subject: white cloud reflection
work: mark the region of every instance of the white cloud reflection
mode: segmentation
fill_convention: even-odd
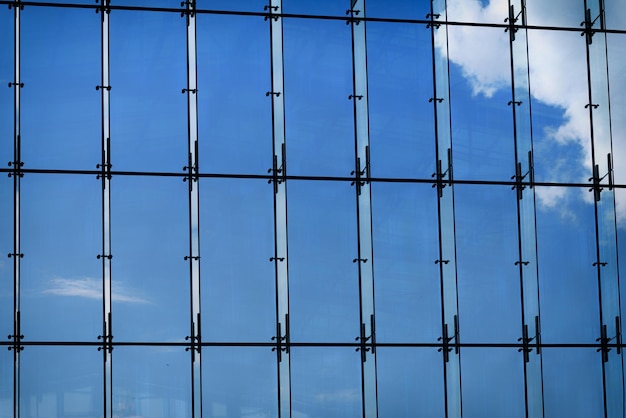
[[[584,106],[588,102],[587,89],[586,56],[584,40],[578,32],[531,30],[529,34],[529,65],[531,92],[534,100],[555,108],[555,113],[561,115],[560,121],[539,131],[535,128],[535,139],[541,138],[559,146],[574,146],[579,156],[551,154],[546,181],[563,181],[563,171],[582,173],[577,178],[568,180],[587,184],[591,171],[591,158],[589,112]],[[459,65],[474,94],[489,98],[499,89],[510,88],[509,45],[507,36],[494,36],[494,29],[474,27],[454,26],[449,29],[449,58],[452,63]],[[624,49],[616,50],[617,40],[609,38],[609,53],[611,98],[613,159],[615,167],[614,178],[616,183],[626,183],[626,168],[619,165],[626,160],[626,118],[618,117],[626,112],[626,101],[619,98],[626,92],[626,77],[617,75],[626,73],[626,61],[621,58]],[[570,26],[578,17],[583,20],[582,9],[573,8],[569,0],[527,0],[528,24]],[[457,21],[503,22],[507,15],[508,2],[504,0],[490,0],[486,7],[476,0],[448,0],[448,18]],[[539,207],[568,210],[559,203],[564,201],[567,191],[559,190],[537,191]],[[626,194],[616,194],[616,207],[619,225],[626,228]],[[626,11],[609,9],[606,14],[616,21],[615,13],[626,19]],[[612,150],[597,145],[597,158],[602,159]],[[597,137],[609,137],[608,126],[596,132]],[[582,192],[578,198],[592,203],[592,194]],[[526,70],[517,67],[515,72]],[[445,45],[436,45],[441,49]]]
[[[59,296],[78,297],[102,300],[102,281],[91,278],[70,279],[64,278],[54,278],[50,280],[50,287],[42,291],[43,294],[50,294]],[[151,302],[147,299],[137,296],[135,292],[121,284],[116,283],[112,290],[112,300],[115,302],[141,304],[146,304]]]

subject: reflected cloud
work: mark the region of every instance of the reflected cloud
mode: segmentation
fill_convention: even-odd
[[[49,294],[61,296],[75,297],[79,297],[91,299],[102,299],[102,281],[91,278],[72,279],[60,278],[55,278],[50,280],[50,287],[42,291],[43,294]],[[133,291],[116,282],[112,294],[112,300],[116,302],[142,304],[150,303],[150,301],[135,295]]]
[[[315,395],[315,400],[319,402],[349,402],[360,401],[361,397],[361,392],[353,389],[346,389],[333,392],[325,393],[319,393]]]
[[[529,66],[531,93],[534,99],[554,108],[561,116],[561,123],[534,134],[536,139],[541,138],[562,146],[577,146],[580,157],[574,159],[555,156],[548,181],[561,181],[558,167],[567,164],[584,168],[584,173],[590,173],[592,164],[590,143],[589,112],[584,106],[588,102],[586,82],[585,45],[578,33],[555,31],[529,31]],[[449,32],[449,60],[461,68],[464,77],[472,88],[473,94],[489,98],[498,90],[510,87],[509,48],[508,37],[493,36],[494,31],[475,27],[450,27]],[[504,21],[508,14],[506,2],[491,0],[484,6],[477,0],[447,0],[448,16],[453,16],[455,21]],[[620,92],[626,92],[626,78],[614,76],[611,81],[612,144],[613,162],[626,161],[626,145],[623,136],[626,131],[626,120],[615,116],[626,112],[626,101],[620,100]],[[577,17],[568,15],[575,12],[567,0],[556,0],[549,2],[541,0],[527,0],[528,21],[535,25],[556,25],[568,26]],[[561,192],[544,192],[537,194],[539,206],[544,208],[567,209],[557,204],[562,196]],[[626,70],[626,61],[620,57],[620,51],[609,49],[609,60],[612,75],[623,74]],[[619,227],[626,227],[626,197],[618,194],[615,199]],[[614,173],[615,183],[626,183],[626,167],[618,166]],[[612,149],[596,149],[598,156],[606,156]],[[589,193],[580,194],[581,199],[589,203],[593,201]],[[611,132],[595,131],[598,137],[608,137]],[[626,14],[623,10],[609,10],[624,18]],[[578,179],[582,183],[587,183],[589,174]],[[446,45],[435,45],[442,52]],[[515,72],[526,71],[526,68],[515,68]]]

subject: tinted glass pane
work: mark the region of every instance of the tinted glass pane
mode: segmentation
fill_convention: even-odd
[[[585,42],[579,33],[538,30],[530,30],[528,34],[528,43],[531,52],[536,45],[541,45],[541,52],[538,48],[528,57],[531,70],[532,114],[535,176],[535,181],[560,182],[587,182],[591,175],[590,158],[590,137],[589,110],[585,106],[589,102]],[[577,26],[583,19],[579,17]]]
[[[111,114],[111,160],[115,170],[134,171],[168,171],[179,172],[188,160],[187,96],[180,91],[187,85],[186,29],[185,20],[175,13],[154,13],[118,11],[110,19]]]
[[[201,222],[201,244],[202,302],[203,324],[206,329],[203,336],[205,340],[222,341],[269,341],[276,329],[276,305],[274,263],[268,260],[274,256],[273,201],[273,188],[266,180],[228,179],[202,179],[201,184]]]
[[[28,347],[21,353],[20,400],[20,408],[21,416],[58,418],[73,417],[94,417],[103,415],[104,402],[103,397],[102,354],[93,347]]]
[[[352,342],[359,332],[359,290],[357,265],[352,261],[357,257],[356,234],[355,191],[347,182],[331,182],[291,181],[288,186],[289,264],[290,320],[292,341],[339,341]]]
[[[596,259],[594,209],[592,203],[583,201],[587,189],[548,187],[539,187],[535,190],[540,197],[536,216],[541,316],[542,338],[543,342],[593,342],[600,336],[599,321],[599,310],[597,269],[593,265]],[[550,206],[545,202],[554,202]]]
[[[454,65],[450,65],[450,85],[454,176],[458,179],[488,179],[509,180],[515,172],[514,151],[514,138],[512,104],[507,105],[511,100],[510,83],[510,71],[508,45],[508,35],[500,29],[490,28],[472,28],[449,26],[450,59]],[[483,61],[477,65],[478,59]]]
[[[439,268],[434,262],[438,257],[437,202],[436,191],[429,185],[421,185],[397,183],[377,183],[372,185],[372,226],[373,230],[376,324],[377,340],[383,342],[434,342],[441,334],[441,302]]]
[[[509,186],[476,186],[456,185],[455,192],[458,290],[461,340],[465,342],[515,342],[520,337],[521,323],[521,308],[519,268],[515,263],[519,259],[517,235],[516,194]]]
[[[5,418],[9,418],[13,416],[13,353],[5,350],[0,350],[2,353],[0,356],[0,417]]]
[[[284,31],[285,104],[287,156],[289,162],[288,175],[322,175],[347,176],[354,168],[354,139],[353,104],[348,96],[352,94],[352,56],[350,27],[341,22],[321,20],[283,19]]]
[[[0,114],[0,147],[0,167],[7,168],[7,162],[13,160],[14,114],[14,89],[4,88],[0,92],[0,108],[5,109]],[[14,52],[12,47],[5,47],[0,55],[0,84],[5,86],[14,81]],[[6,8],[0,8],[0,41],[5,46],[13,45],[14,39],[14,22],[13,11]]]
[[[119,176],[113,178],[111,186],[112,264],[112,296],[114,335],[116,340],[155,341],[182,340],[189,332],[189,262],[183,259],[189,253],[188,185],[179,178],[139,177],[127,177]]]
[[[202,361],[204,377],[203,382],[203,412],[210,417],[236,418],[248,416],[273,417],[278,415],[278,390],[276,358],[276,353],[272,352],[269,347],[261,348],[223,347],[218,348],[205,348],[202,352]]]
[[[403,19],[424,19],[426,14],[430,13],[430,1],[426,0],[406,0],[392,1],[394,2],[383,0],[368,0],[366,4],[367,6],[367,17],[379,17]],[[370,26],[368,22],[368,31]]]
[[[30,7],[21,13],[21,79],[25,85],[22,89],[21,115],[22,139],[22,158],[27,168],[94,169],[101,157],[101,94],[94,89],[100,79],[100,30],[93,17],[93,11],[83,9]]]
[[[462,350],[461,361],[463,416],[468,418],[501,417],[521,418],[525,416],[523,355],[515,349],[501,348],[493,348],[489,349],[483,348],[471,348]]]
[[[341,418],[345,417],[356,418],[362,416],[361,407],[361,388],[360,355],[351,348],[293,348],[291,352],[292,411],[294,416],[323,417]]]
[[[304,2],[297,0],[283,0],[282,3],[284,13],[322,15],[346,15],[346,10],[350,10],[350,0],[321,0],[313,2]]]
[[[246,173],[265,174],[272,165],[272,131],[271,108],[274,97],[265,93],[271,90],[270,71],[269,34],[268,23],[259,17],[224,16],[220,15],[198,15],[198,57],[199,145],[200,167],[203,172],[220,173]]]
[[[421,25],[377,23],[372,21],[367,27],[368,84],[370,117],[371,171],[373,177],[429,177],[434,172],[435,156],[433,105],[428,102],[433,90],[432,75],[430,32],[425,30]]]
[[[190,355],[181,347],[172,348],[166,347],[116,347],[114,351],[113,372],[113,416],[126,417],[176,417],[191,416],[190,361]]]
[[[21,291],[22,331],[29,340],[72,340],[87,341],[94,340],[102,329],[102,262],[95,257],[101,252],[102,235],[101,208],[102,184],[92,175],[26,174],[21,181],[21,249],[24,256],[21,262]]]
[[[406,418],[415,416],[416,410],[425,416],[436,418],[445,416],[444,405],[444,391],[442,354],[431,348],[426,349],[414,348],[378,348],[376,352],[377,373],[378,383],[378,417],[383,418]]]
[[[579,27],[580,23],[585,20],[584,11],[585,9],[584,0],[573,0],[566,2],[546,2],[539,0],[527,0],[527,20],[529,25],[563,26],[572,27]]]
[[[603,408],[601,355],[593,349],[567,348],[554,349],[546,348],[542,350],[543,363],[544,409],[546,418],[553,418],[565,416],[572,417],[578,417],[603,416]]]
[[[13,253],[14,249],[13,244],[13,179],[6,177],[6,174],[0,174],[0,211],[3,215],[0,219],[0,329],[1,335],[8,335],[13,334],[13,311],[14,307],[13,298],[13,289],[14,273],[13,264],[14,260],[7,257],[7,254]]]

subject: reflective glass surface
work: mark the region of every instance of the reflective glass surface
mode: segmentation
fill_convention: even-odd
[[[180,172],[182,167],[187,164],[187,96],[180,91],[187,86],[185,36],[185,20],[175,13],[146,13],[130,11],[117,11],[110,17],[111,119],[111,162],[115,170],[130,171],[161,171]]]
[[[519,267],[515,264],[519,257],[518,252],[516,206],[516,194],[510,187],[500,186],[456,185],[455,192],[459,317],[462,340],[466,342],[515,342],[520,335],[521,325],[521,311]]]
[[[267,347],[259,348],[225,347],[203,349],[202,354],[203,373],[206,376],[203,381],[203,416],[227,418],[249,416],[273,417],[278,415],[276,354]]]
[[[73,417],[93,417],[102,415],[103,401],[102,367],[100,362],[102,355],[95,347],[29,347],[21,353],[21,373],[20,408],[21,416],[58,418]]]
[[[270,75],[269,30],[267,22],[260,17],[253,17],[210,15],[197,15],[198,55],[199,155],[201,172],[220,173],[240,173],[265,174],[272,165],[272,123],[271,116],[273,95],[266,95],[271,89]]]
[[[21,250],[25,257],[21,261],[21,294],[22,330],[27,339],[60,341],[67,340],[92,341],[101,333],[102,315],[102,294],[101,261],[96,258],[101,250],[101,182],[90,175],[28,174],[21,179],[21,199],[22,207]]]
[[[353,93],[352,81],[351,38],[349,27],[340,21],[289,19],[284,18],[283,23],[284,45],[284,64],[285,108],[288,168],[289,175],[348,176],[355,166],[354,139],[353,104],[349,96],[354,95],[362,96],[362,92]]]
[[[113,367],[113,416],[120,417],[170,417],[191,416],[191,384],[189,356],[182,347],[120,347],[115,349]]]
[[[400,417],[405,418],[412,417],[417,410],[429,417],[445,417],[443,397],[444,386],[442,370],[442,355],[432,348],[400,348],[386,349],[382,348],[377,350],[378,386],[378,417]]]
[[[296,416],[317,417],[331,417],[335,418],[344,417],[357,418],[362,416],[361,408],[360,355],[350,348],[325,348],[321,349],[303,348],[294,348],[291,352],[292,413]]]
[[[594,342],[599,336],[599,307],[597,270],[593,264],[596,260],[594,216],[592,205],[580,201],[582,193],[588,193],[587,189],[565,188],[538,188],[537,193],[539,197],[538,209],[536,214],[540,299],[542,322],[542,338],[544,342]],[[552,205],[546,204],[551,200],[555,203]]]
[[[380,342],[434,342],[441,334],[441,295],[439,269],[435,262],[438,257],[437,210],[436,191],[429,185],[382,183],[372,184],[372,224],[374,255],[375,299],[377,337]]]
[[[434,171],[435,153],[433,121],[433,105],[427,101],[432,95],[432,66],[429,58],[431,54],[430,33],[420,26],[372,22],[368,26],[367,40],[368,70],[368,83],[370,116],[371,174],[375,177],[392,177],[421,178],[430,176]]]
[[[112,283],[113,335],[119,341],[181,341],[189,332],[189,264],[184,259],[189,250],[189,234],[187,190],[189,186],[179,178],[173,177],[164,178],[131,176],[127,177],[114,177],[111,185],[112,263]]]
[[[290,318],[292,341],[353,341],[359,333],[359,294],[358,267],[353,259],[357,258],[355,198],[354,188],[347,182],[331,182],[291,181],[288,186],[288,212]]]
[[[274,256],[273,215],[273,187],[264,180],[230,179],[203,179],[200,184],[201,190],[200,206],[201,210],[200,228],[201,252],[201,262],[202,322],[206,328],[203,339],[214,341],[258,341],[268,342],[275,333],[276,307],[274,264],[269,259]]]
[[[21,101],[22,154],[25,167],[36,168],[93,169],[100,160],[100,140],[101,136],[100,95],[95,89],[100,79],[100,34],[91,10],[33,7],[22,11],[21,32],[21,79],[24,84]]]

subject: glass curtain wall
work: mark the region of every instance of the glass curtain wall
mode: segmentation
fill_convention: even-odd
[[[0,2],[0,187],[0,312],[0,399],[0,418],[122,417],[305,418],[503,417],[536,418],[623,418],[626,411],[621,304],[626,228],[626,59],[626,11],[622,0],[316,0],[189,0],[69,0]]]

